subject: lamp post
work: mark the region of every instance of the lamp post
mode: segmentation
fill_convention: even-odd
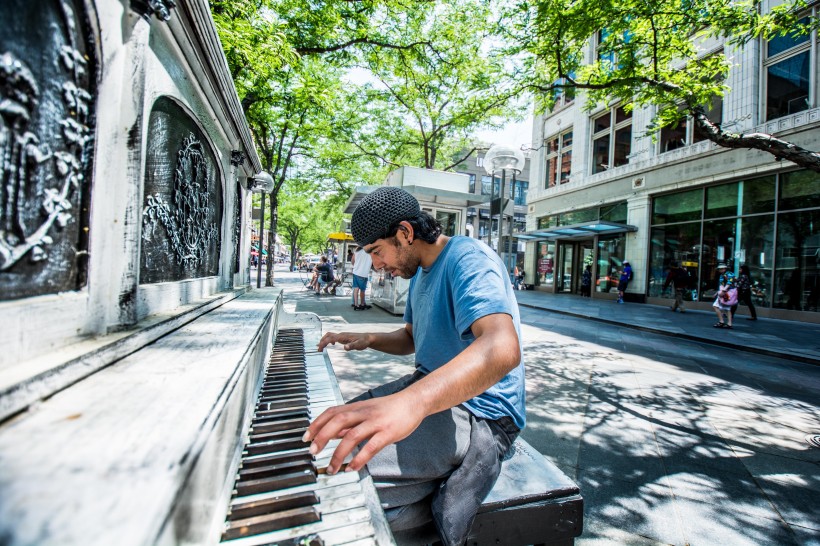
[[[259,226],[259,247],[257,265],[257,288],[261,288],[261,276],[263,249],[264,229],[265,200],[266,196],[274,187],[274,182],[270,174],[263,170],[248,180],[248,189],[255,193],[261,194],[261,204]]]
[[[484,158],[483,165],[486,171],[491,177],[490,235],[492,238],[492,232],[494,185],[495,172],[501,170],[501,179],[498,203],[499,210],[497,250],[503,261],[502,248],[502,227],[504,216],[505,179],[507,170],[512,172],[512,187],[516,179],[516,175],[521,173],[526,160],[523,151],[504,145],[494,145],[489,149]],[[508,251],[508,270],[512,271],[515,265],[515,260],[511,247]],[[512,246],[512,227],[514,217],[510,221],[509,235],[510,239],[510,247]]]

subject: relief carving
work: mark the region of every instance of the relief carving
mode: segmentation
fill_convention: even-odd
[[[202,143],[191,133],[184,141],[177,157],[177,162],[173,177],[172,203],[168,203],[158,194],[147,197],[147,203],[143,212],[143,240],[150,241],[154,238],[156,229],[161,225],[166,231],[177,263],[188,269],[195,269],[207,258],[214,242],[219,240],[218,225],[210,219],[215,216],[211,206],[208,184],[210,179]]]
[[[2,183],[0,189],[0,271],[7,271],[25,256],[33,263],[48,260],[48,246],[54,243],[52,227],[61,231],[73,220],[84,182],[83,173],[87,165],[86,149],[91,137],[91,131],[88,125],[92,96],[81,86],[86,70],[86,62],[81,52],[69,46],[63,46],[60,51],[61,65],[71,75],[62,82],[62,98],[67,115],[59,120],[61,142],[54,142],[60,147],[52,152],[29,125],[38,111],[40,92],[39,87],[31,71],[24,62],[9,52],[0,55],[0,165],[2,169]],[[27,208],[34,205],[43,212],[36,223],[25,219]],[[47,180],[39,195],[33,195],[41,179]]]

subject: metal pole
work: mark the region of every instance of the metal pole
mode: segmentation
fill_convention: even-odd
[[[265,205],[266,195],[263,191],[261,194],[261,205],[259,227],[258,253],[257,274],[257,288],[261,288],[262,263],[263,249],[264,227]]]
[[[502,175],[500,183],[499,202],[498,236],[498,244],[497,251],[499,256],[503,256],[502,250],[503,232],[504,205],[503,201],[506,170],[502,168]]]
[[[509,270],[513,272],[517,262],[517,245],[514,253],[513,248],[513,231],[515,215],[514,214],[514,201],[513,204],[513,215],[510,217],[508,233],[509,241],[509,257],[510,265]],[[516,177],[516,171],[514,168],[512,175],[512,179],[510,189],[511,199],[514,200],[514,196]]]

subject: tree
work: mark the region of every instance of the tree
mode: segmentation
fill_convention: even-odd
[[[687,117],[694,119],[697,132],[722,147],[758,149],[820,173],[820,155],[767,134],[757,133],[739,134],[724,130],[708,117],[708,107],[727,90],[725,79],[731,62],[732,49],[756,38],[770,39],[776,36],[805,34],[819,25],[817,19],[805,13],[805,0],[790,0],[766,13],[761,12],[766,3],[758,0],[625,0],[615,2],[596,0],[523,0],[505,11],[504,28],[512,45],[508,52],[529,54],[521,66],[529,87],[541,95],[541,109],[551,108],[557,90],[578,89],[586,93],[587,109],[617,98],[630,108],[653,105],[658,109],[650,131],[677,124]],[[714,54],[704,55],[704,45],[713,39],[726,40],[729,47]],[[597,58],[587,63],[590,37],[597,42]]]
[[[494,50],[489,21],[493,18],[490,5],[479,0],[453,0],[438,4],[427,20],[406,28],[406,33],[412,41],[419,42],[425,37],[435,55],[422,48],[381,50],[367,55],[367,67],[377,83],[366,85],[363,91],[368,108],[362,114],[372,116],[371,132],[357,142],[358,147],[392,165],[413,164],[430,169],[436,168],[443,158],[448,163],[438,168],[451,170],[476,150],[470,145],[472,134],[482,127],[498,127],[503,121],[520,116],[521,109],[514,99],[521,93],[509,76],[506,58]],[[466,149],[467,153],[450,162],[456,153]]]
[[[282,230],[283,238],[290,248],[291,263],[295,263],[297,255],[297,250],[303,253],[310,252],[320,252],[324,250],[328,234],[336,229],[335,225],[341,216],[341,209],[334,203],[324,199],[311,183],[302,180],[291,180],[283,190],[279,222]]]
[[[212,12],[241,103],[251,129],[263,166],[274,178],[275,185],[270,195],[270,228],[269,253],[276,237],[279,194],[294,164],[307,156],[305,152],[318,146],[320,136],[326,141],[331,130],[340,128],[338,121],[329,124],[342,103],[341,73],[349,65],[356,49],[369,50],[374,48],[409,49],[424,46],[426,42],[406,43],[401,32],[403,25],[429,9],[428,2],[410,2],[405,6],[404,0],[352,0],[347,2],[292,0],[211,0]],[[266,275],[266,286],[273,283],[273,260],[269,260]],[[354,132],[350,127],[344,134]]]

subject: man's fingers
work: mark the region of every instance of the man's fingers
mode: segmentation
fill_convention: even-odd
[[[357,471],[364,467],[375,455],[387,446],[388,442],[383,439],[383,435],[377,433],[370,438],[364,445],[362,445],[359,451],[347,465],[344,471]]]

